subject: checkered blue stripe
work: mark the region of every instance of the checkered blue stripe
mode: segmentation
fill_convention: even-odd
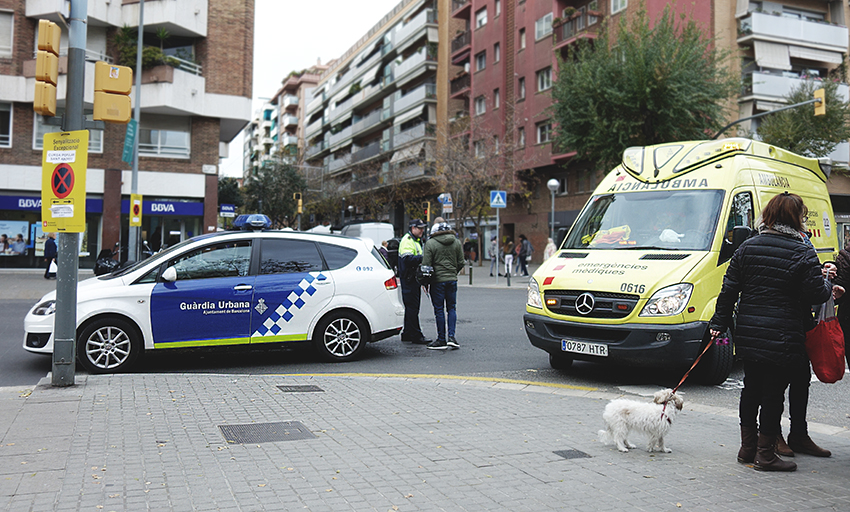
[[[252,335],[253,337],[274,336],[287,331],[285,327],[309,301],[317,290],[313,285],[316,280],[326,277],[320,272],[309,272],[279,305],[267,304],[268,308],[260,317],[260,323]]]

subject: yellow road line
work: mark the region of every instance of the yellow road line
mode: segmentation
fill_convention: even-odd
[[[304,374],[264,374],[268,376],[295,377],[379,377],[402,378],[435,379],[465,380],[476,381],[506,383],[547,387],[588,391],[596,391],[598,388],[593,387],[554,383],[497,378],[468,376],[429,374],[402,374],[380,373],[326,373],[310,374],[306,373]]]

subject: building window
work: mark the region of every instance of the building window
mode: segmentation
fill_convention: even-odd
[[[611,0],[611,13],[613,14],[618,12],[626,8],[629,0]]]
[[[474,154],[475,158],[483,158],[485,154],[484,142],[482,141],[475,141],[473,144],[474,150]]]
[[[500,93],[499,88],[495,89],[493,94],[494,100],[494,109],[496,109],[500,107]]]
[[[518,99],[520,100],[524,100],[526,96],[526,94],[525,77],[520,77],[518,81]]]
[[[519,48],[520,50],[525,49],[526,45],[526,32],[525,28],[521,28],[519,31]]]
[[[11,147],[12,115],[11,103],[0,103],[0,147]]]
[[[499,44],[498,42],[494,44],[493,52],[494,52],[493,62],[495,63],[500,61],[500,42]]]
[[[518,144],[520,148],[525,147],[526,143],[526,135],[524,127],[520,127],[519,129],[518,127]]]
[[[538,92],[547,90],[552,87],[551,72],[551,66],[537,72],[537,88]]]
[[[479,53],[475,55],[475,63],[476,71],[480,71],[486,68],[486,50]]]
[[[142,117],[139,132],[139,156],[155,156],[175,158],[189,158],[191,149],[191,125],[189,117],[164,116],[151,115]]]
[[[594,11],[598,12],[598,0],[593,0],[586,5],[588,11]],[[590,26],[595,24],[599,21],[596,15],[589,14],[587,18],[587,25]]]
[[[535,26],[535,40],[539,40],[546,36],[550,35],[552,32],[552,26],[553,16],[551,12],[536,21]]]
[[[551,121],[547,120],[536,125],[537,135],[537,143],[540,144],[546,143],[551,141],[552,130],[551,125]]]
[[[495,17],[496,17],[500,16],[501,12],[501,1],[499,0],[495,0],[495,7],[494,9],[495,13]]]
[[[486,7],[485,7],[476,12],[475,16],[476,22],[476,29],[485,26],[487,23],[487,11]]]
[[[498,154],[500,150],[500,143],[498,135],[494,135],[493,137],[494,145],[494,149],[496,154]]]
[[[61,127],[46,124],[44,117],[35,113],[33,149],[39,150],[43,150],[43,136],[48,133],[62,132]],[[88,151],[91,153],[103,153],[103,130],[89,129],[89,138]],[[64,113],[64,109],[57,109],[56,117],[61,117]],[[93,121],[93,114],[87,114],[85,117],[87,121]]]
[[[7,57],[12,57],[13,26],[13,13],[6,11],[0,11],[0,56]]]
[[[474,103],[475,109],[475,115],[481,115],[486,112],[486,100],[484,96],[480,96],[476,98]]]
[[[552,178],[557,180],[559,185],[555,192],[555,195],[560,196],[568,194],[568,181],[567,176],[556,176]]]

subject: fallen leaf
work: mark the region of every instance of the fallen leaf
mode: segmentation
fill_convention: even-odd
[[[267,485],[265,484],[258,484],[258,487],[264,487]]]
[[[648,479],[652,478],[656,478],[654,476],[648,475],[644,475],[643,477]]]
[[[412,494],[408,494],[403,497],[407,498],[411,498],[415,496]]]
[[[115,498],[120,497],[120,494],[113,494],[108,496],[111,498]]]
[[[677,508],[681,508],[682,506],[682,504],[677,502],[676,505]]]
[[[104,508],[103,505],[97,505],[96,507],[97,509],[101,509]]]

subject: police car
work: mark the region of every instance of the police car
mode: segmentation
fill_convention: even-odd
[[[366,344],[400,333],[404,312],[396,277],[374,245],[360,239],[332,235],[282,231],[255,231],[251,232],[223,232],[191,238],[130,267],[106,275],[79,282],[77,296],[77,356],[84,367],[91,373],[121,372],[129,369],[144,351],[191,347],[312,342],[327,361],[347,361],[358,357]],[[38,353],[52,353],[55,291],[44,296],[26,315],[24,349]]]

